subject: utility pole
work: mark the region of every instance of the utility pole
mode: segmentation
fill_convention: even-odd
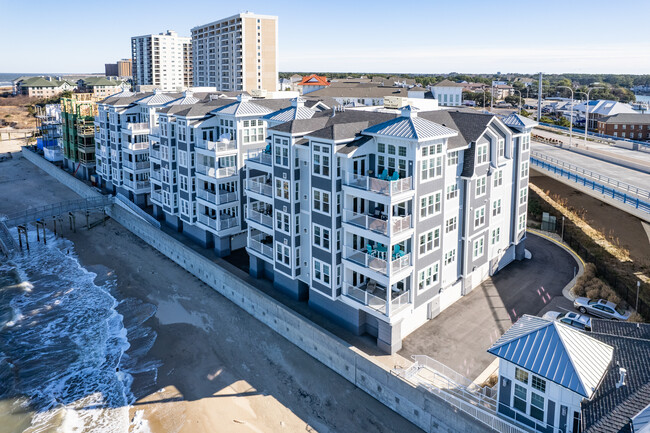
[[[538,104],[537,121],[540,122],[541,117],[541,113],[542,83],[542,72],[539,73],[538,84]]]

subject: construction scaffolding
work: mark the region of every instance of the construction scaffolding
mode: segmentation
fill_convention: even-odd
[[[66,162],[73,165],[78,164],[75,169],[75,173],[79,168],[79,164],[84,167],[84,177],[94,174],[95,158],[95,150],[94,137],[95,131],[94,118],[97,114],[97,97],[90,93],[75,93],[71,98],[61,98],[61,144]]]

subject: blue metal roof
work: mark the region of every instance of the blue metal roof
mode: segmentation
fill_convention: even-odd
[[[487,351],[507,361],[511,362],[544,378],[567,388],[590,399],[605,374],[613,356],[613,348],[582,332],[556,321],[551,321],[534,316],[524,315]]]

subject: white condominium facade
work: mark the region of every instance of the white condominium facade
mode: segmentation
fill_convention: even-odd
[[[150,85],[155,86],[164,91],[183,91],[192,85],[191,37],[180,37],[175,31],[168,31],[164,33],[131,37],[132,49],[132,72],[135,86],[142,85]]]
[[[276,90],[278,81],[278,52],[277,35],[278,29],[276,16],[259,15],[247,12],[192,28],[193,83],[195,87],[215,87],[220,91],[250,91],[255,89]]]

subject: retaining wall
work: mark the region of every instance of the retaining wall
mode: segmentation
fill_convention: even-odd
[[[474,433],[489,431],[489,427],[473,418],[422,387],[416,387],[397,376],[359,350],[291,310],[183,244],[119,206],[112,205],[110,212],[111,217],[131,232],[166,256],[305,352],[426,432],[459,432]],[[26,158],[83,197],[98,195],[97,191],[28,150],[22,149]]]

